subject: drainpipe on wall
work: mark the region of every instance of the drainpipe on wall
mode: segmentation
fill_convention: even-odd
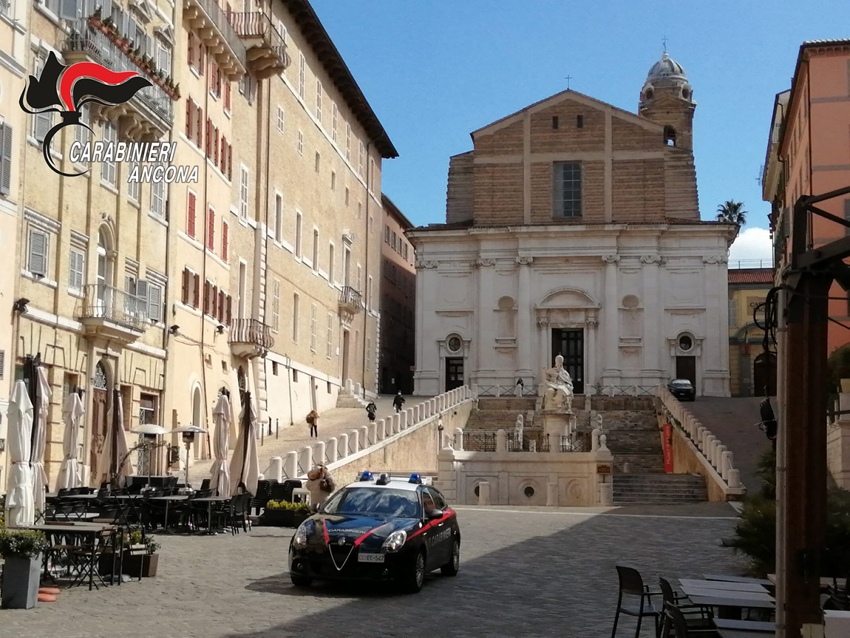
[[[368,302],[370,301],[368,294],[369,268],[369,247],[370,243],[369,222],[369,209],[370,187],[371,172],[370,151],[373,142],[369,141],[366,146],[366,180],[365,187],[366,201],[364,214],[365,232],[365,275],[363,283],[366,287],[366,301],[364,305],[363,355],[362,362],[361,385],[364,399],[366,395],[366,349],[368,328],[369,310]]]
[[[205,148],[201,149],[203,154],[204,173],[204,183],[203,196],[204,206],[203,211],[204,227],[204,233],[201,239],[203,259],[202,264],[202,275],[199,281],[200,290],[198,296],[201,301],[201,309],[200,324],[201,328],[200,343],[200,350],[202,377],[202,414],[205,421],[208,411],[207,375],[205,361],[205,323],[204,300],[201,290],[206,294],[207,248],[207,243],[209,235],[209,206],[208,197],[209,167],[206,150],[210,145],[209,138],[209,129],[205,127],[204,132]],[[204,111],[210,121],[209,106],[209,98],[211,75],[207,67],[204,74],[205,81],[204,88]],[[207,64],[210,55],[207,47],[203,43],[205,53],[203,62]],[[210,436],[206,435],[208,455],[210,457]],[[187,457],[186,462],[187,468],[189,463],[189,450],[187,446]],[[202,427],[204,424],[193,424]],[[191,417],[194,419],[194,412]]]

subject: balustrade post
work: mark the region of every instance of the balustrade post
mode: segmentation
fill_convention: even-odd
[[[496,434],[496,452],[507,452],[507,432],[503,429],[499,429]]]
[[[302,476],[312,469],[313,461],[312,455],[313,451],[312,447],[308,445],[301,447],[299,462],[299,470],[298,475]]]
[[[740,471],[736,469],[730,469],[728,472],[728,478],[727,483],[729,488],[741,488]]]
[[[722,444],[718,441],[715,454],[715,466],[718,472],[722,475],[723,464],[722,461],[723,457],[723,453],[728,450],[727,446]]]
[[[275,456],[270,459],[270,471],[269,476],[271,480],[275,480],[278,482],[282,482],[283,478],[283,461],[281,457]]]
[[[337,447],[338,441],[336,437],[331,437],[327,442],[327,447],[326,452],[329,463],[335,463],[338,459],[338,449]]]
[[[355,430],[350,431],[349,435],[350,447],[352,454],[357,453],[361,449],[360,444],[360,434],[359,430],[355,429]]]
[[[373,446],[378,443],[378,437],[377,424],[373,422],[369,424],[369,436]]]
[[[367,449],[373,443],[369,439],[369,427],[365,425],[359,427],[360,449]]]
[[[294,450],[287,453],[283,468],[284,474],[287,479],[295,479],[298,475],[298,454]]]
[[[313,460],[315,464],[326,464],[326,441],[317,441],[313,446]]]
[[[454,449],[458,451],[464,451],[464,445],[463,438],[464,432],[462,428],[456,428],[455,430],[454,445]]]
[[[338,438],[338,458],[342,459],[348,456],[348,433],[341,433]]]

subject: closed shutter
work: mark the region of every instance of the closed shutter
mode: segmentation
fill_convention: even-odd
[[[209,281],[205,281],[204,287],[203,306],[203,310],[204,314],[210,314],[210,290],[211,286]]]
[[[217,127],[212,127],[214,128],[213,141],[213,150],[212,157],[214,165],[218,166],[219,158],[219,131]]]
[[[224,89],[224,108],[227,112],[231,110],[231,82],[226,79]]]
[[[211,152],[211,148],[212,136],[211,132],[212,128],[211,120],[207,117],[206,126],[206,154],[208,158]]]
[[[218,313],[217,318],[220,323],[224,323],[225,312],[226,296],[223,291],[219,291],[218,304]]]
[[[227,146],[227,142],[226,137],[222,134],[221,141],[220,150],[219,167],[222,173],[226,174]]]
[[[218,316],[218,290],[217,286],[212,286],[211,293],[211,311],[210,315],[214,318]]]
[[[9,194],[11,189],[12,145],[12,128],[4,124],[0,129],[0,194]]]
[[[228,146],[228,159],[227,174],[228,180],[232,181],[232,146]]]
[[[208,212],[208,228],[207,247],[209,250],[214,251],[215,244],[214,242],[215,220],[215,212],[211,207]]]
[[[193,33],[189,33],[188,40],[188,63],[191,67],[195,65],[195,41]]]
[[[203,144],[203,108],[199,107],[197,109],[197,115],[196,119],[197,123],[196,134],[196,143],[198,148],[202,148]]]
[[[188,270],[184,268],[182,275],[182,294],[181,299],[184,304],[188,305],[189,301],[189,294],[190,280],[191,274]]]
[[[222,247],[221,256],[225,263],[228,259],[228,232],[229,228],[227,223],[223,221],[222,224]]]
[[[156,285],[150,285],[148,289],[148,309],[147,316],[151,321],[158,322],[162,320],[162,308],[161,297],[162,289]]]
[[[193,274],[193,307],[197,309],[200,307],[200,279],[198,274]]]
[[[34,137],[39,142],[43,142],[44,139],[47,133],[50,129],[52,125],[52,115],[51,111],[46,113],[39,113],[34,116]]]
[[[232,322],[232,297],[229,295],[227,295],[226,300],[226,323],[229,327]]]
[[[198,70],[200,75],[204,75],[205,59],[205,47],[202,41],[199,45],[199,57]]]
[[[36,230],[30,230],[30,237],[28,269],[33,275],[42,276],[46,276],[48,240],[46,233]]]
[[[194,113],[193,110],[194,104],[191,100],[187,100],[186,107],[186,130],[185,132],[188,139],[192,140],[192,130]]]
[[[188,200],[187,225],[187,234],[191,237],[195,238],[195,216],[196,198],[195,194],[190,192]]]

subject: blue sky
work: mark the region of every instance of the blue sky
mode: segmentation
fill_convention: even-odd
[[[665,35],[669,54],[685,68],[697,102],[694,143],[702,218],[713,218],[718,205],[729,198],[745,202],[750,219],[731,255],[733,259],[770,256],[766,229],[769,206],[762,201],[758,178],[764,160],[774,94],[789,88],[800,45],[805,40],[850,37],[850,4],[845,0],[796,1],[710,0],[684,2],[527,0],[523,2],[471,0],[416,2],[409,0],[313,0],[313,5],[401,155],[384,163],[383,189],[416,225],[444,221],[448,156],[472,149],[469,132],[566,88],[568,74],[573,89],[636,113],[639,93],[649,68],[660,56]]]

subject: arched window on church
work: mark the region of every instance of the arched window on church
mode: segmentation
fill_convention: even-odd
[[[664,127],[664,136],[665,144],[669,146],[676,146],[676,131],[673,127],[668,125]]]

